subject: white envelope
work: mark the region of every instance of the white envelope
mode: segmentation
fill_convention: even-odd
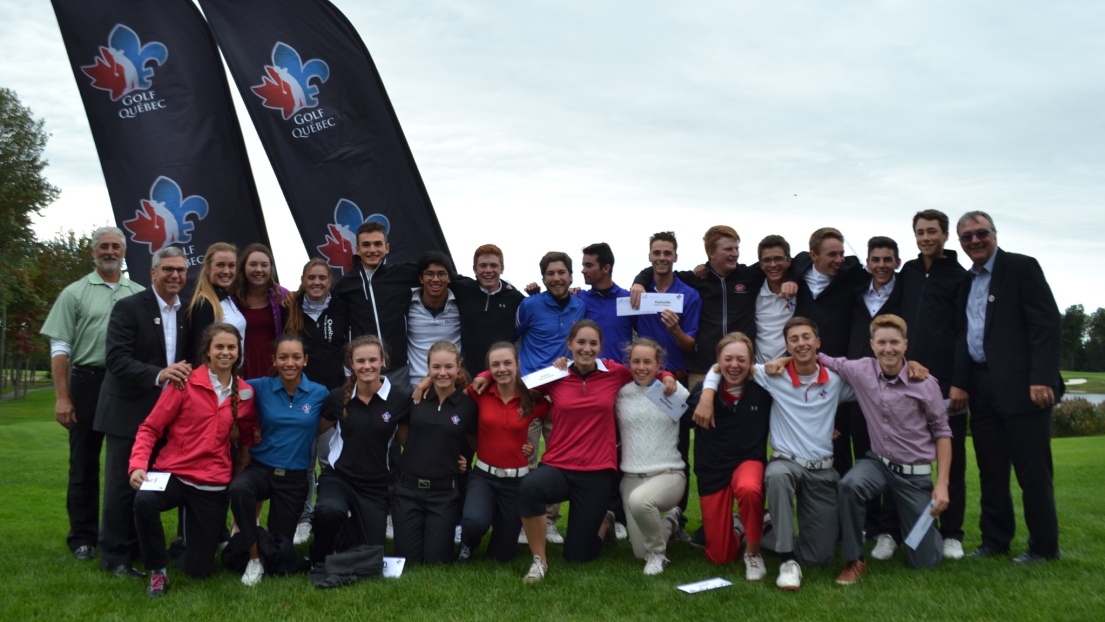
[[[903,542],[911,549],[916,550],[924,536],[935,520],[931,513],[935,502],[931,500],[925,508]]]
[[[655,293],[642,293],[638,310],[632,308],[629,297],[621,297],[616,299],[616,310],[618,316],[655,314],[667,309],[677,313],[683,313],[683,294]]]
[[[405,566],[405,557],[388,557],[384,556],[383,576],[387,578],[399,578],[401,575]]]
[[[664,384],[658,380],[654,380],[652,384],[646,389],[645,394],[651,401],[674,421],[678,422],[688,407],[687,402],[677,399],[677,393],[674,393],[670,396],[664,396]]]
[[[677,589],[686,593],[691,594],[723,587],[732,586],[731,582],[716,576],[715,578],[677,586]]]
[[[537,387],[570,375],[567,370],[560,370],[553,366],[548,367],[523,376],[522,380],[526,387],[531,390]]]
[[[143,482],[140,487],[140,490],[147,491],[155,491],[160,492],[166,489],[171,474],[166,472],[147,472],[146,476],[148,481]]]

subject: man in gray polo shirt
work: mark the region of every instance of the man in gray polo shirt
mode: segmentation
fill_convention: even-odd
[[[94,559],[98,535],[100,458],[105,436],[92,427],[106,366],[105,340],[110,313],[116,301],[142,291],[143,287],[120,275],[126,248],[125,237],[119,228],[102,226],[92,234],[91,249],[95,270],[66,287],[55,302],[40,333],[50,339],[52,374],[56,391],[55,415],[57,422],[68,430],[70,451],[67,508],[70,526],[66,541],[78,560]]]

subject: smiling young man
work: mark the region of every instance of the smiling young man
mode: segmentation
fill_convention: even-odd
[[[963,319],[958,340],[953,386],[969,395],[972,437],[979,470],[982,544],[971,556],[988,557],[1007,553],[1017,525],[1008,480],[1011,466],[1022,490],[1025,521],[1029,534],[1027,551],[1012,560],[1022,565],[1060,558],[1059,532],[1054,497],[1052,459],[1050,443],[1052,406],[1063,396],[1064,384],[1060,376],[1061,316],[1041,267],[1034,258],[1005,251],[997,247],[997,231],[992,218],[986,212],[972,211],[961,216],[956,229],[962,248],[972,262],[970,285],[962,290],[959,303]]]
[[[583,318],[587,308],[580,298],[571,294],[569,289],[572,281],[572,260],[566,253],[553,251],[545,254],[539,262],[545,291],[525,299],[518,309],[516,320],[516,331],[519,344],[520,373],[524,375],[550,366],[559,357],[572,357],[567,346],[567,338],[573,324]],[[537,419],[529,426],[528,442],[537,448],[543,435],[547,443],[552,426],[551,418]],[[559,504],[550,504],[547,508],[546,541],[556,544],[563,543],[563,539],[557,530],[556,523],[560,515]],[[536,450],[530,457],[529,465],[532,470],[538,466],[538,454]]]
[[[70,454],[66,504],[70,527],[66,540],[77,560],[94,559],[99,525],[100,458],[105,436],[93,429],[93,422],[106,371],[105,337],[112,308],[117,301],[143,291],[143,287],[121,275],[121,265],[126,252],[125,236],[119,228],[103,227],[92,233],[91,250],[95,270],[66,287],[55,302],[41,330],[42,335],[50,338],[51,366],[56,393],[55,417],[58,423],[68,430]]]
[[[869,323],[870,346],[875,356],[851,360],[820,355],[818,360],[825,367],[839,374],[853,389],[870,432],[870,451],[857,461],[839,483],[838,492],[842,539],[841,552],[845,567],[836,580],[838,584],[852,584],[865,574],[867,568],[863,553],[865,513],[868,502],[886,493],[893,497],[901,533],[908,533],[924,511],[937,517],[947,507],[950,463],[952,459],[951,432],[938,382],[930,376],[923,380],[909,379],[905,356],[908,344],[906,323],[897,315],[879,315]],[[936,568],[943,556],[943,542],[934,524],[930,526],[916,549],[906,548],[906,558],[910,566],[916,568]],[[934,487],[931,476],[933,460],[937,461],[937,480]]]
[[[347,311],[347,320],[344,324],[349,327],[350,339],[366,334],[376,335],[382,340],[389,356],[390,364],[386,374],[393,385],[407,387],[410,381],[408,365],[408,340],[406,324],[411,298],[411,287],[418,279],[417,267],[414,263],[387,264],[386,258],[390,250],[385,226],[381,222],[370,221],[361,224],[356,231],[357,255],[352,271],[344,276],[334,287],[333,295],[340,298]]]
[[[942,212],[931,209],[915,213],[912,223],[914,236],[919,252],[918,256],[904,264],[897,280],[902,293],[901,314],[908,324],[908,359],[925,366],[938,382],[944,399],[949,402],[948,422],[952,432],[952,455],[949,488],[949,506],[939,517],[940,532],[944,541],[944,558],[962,559],[963,525],[966,501],[966,460],[967,414],[965,393],[953,395],[952,379],[955,362],[955,336],[957,332],[957,300],[961,290],[968,282],[968,273],[960,264],[955,250],[945,248],[949,233],[949,218]]]
[[[472,378],[486,368],[486,355],[490,345],[501,341],[512,342],[516,339],[514,324],[518,308],[525,297],[519,290],[501,279],[505,263],[501,249],[494,244],[483,244],[476,249],[473,256],[474,279],[458,275],[450,282],[449,287],[455,296],[460,313],[461,337],[463,345],[464,367]]]
[[[782,289],[792,262],[790,244],[780,235],[767,235],[758,245],[759,263],[766,277],[757,297],[755,317],[757,331],[755,338],[756,362],[762,364],[786,355],[786,347],[783,328],[794,315],[796,306],[795,301],[782,296]]]
[[[459,309],[453,293],[449,288],[451,277],[451,263],[446,255],[437,251],[430,251],[422,255],[417,265],[420,287],[414,290],[410,299],[407,323],[408,351],[410,374],[410,385],[412,389],[428,374],[427,355],[431,346],[437,341],[446,341],[461,346],[461,321]]]

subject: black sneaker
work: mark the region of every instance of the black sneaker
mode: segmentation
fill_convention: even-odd
[[[81,545],[74,552],[75,559],[85,561],[95,559],[95,548],[88,545]]]
[[[705,548],[706,544],[704,529],[700,527],[695,533],[692,538],[690,542],[691,545],[697,548]]]
[[[151,574],[150,581],[147,591],[147,595],[150,597],[160,597],[166,594],[169,587],[169,581],[166,574],[163,572],[155,572]]]

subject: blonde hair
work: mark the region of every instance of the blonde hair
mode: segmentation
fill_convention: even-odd
[[[458,390],[462,390],[469,385],[469,379],[467,373],[463,367],[463,358],[458,347],[453,342],[441,340],[432,344],[427,353],[427,367],[430,363],[430,360],[435,353],[440,352],[449,352],[455,355],[458,368],[458,372],[455,384]]]
[[[904,338],[908,335],[907,325],[905,321],[897,315],[891,314],[884,314],[875,317],[871,322],[869,328],[872,340],[877,329],[884,328],[898,329]]]
[[[233,244],[222,242],[216,242],[208,247],[203,259],[200,277],[197,282],[192,299],[188,308],[188,316],[191,321],[196,308],[202,301],[206,301],[213,309],[215,322],[223,322],[223,312],[220,302],[210,278],[210,261],[215,254],[221,252],[232,252],[237,263],[237,247]]]

